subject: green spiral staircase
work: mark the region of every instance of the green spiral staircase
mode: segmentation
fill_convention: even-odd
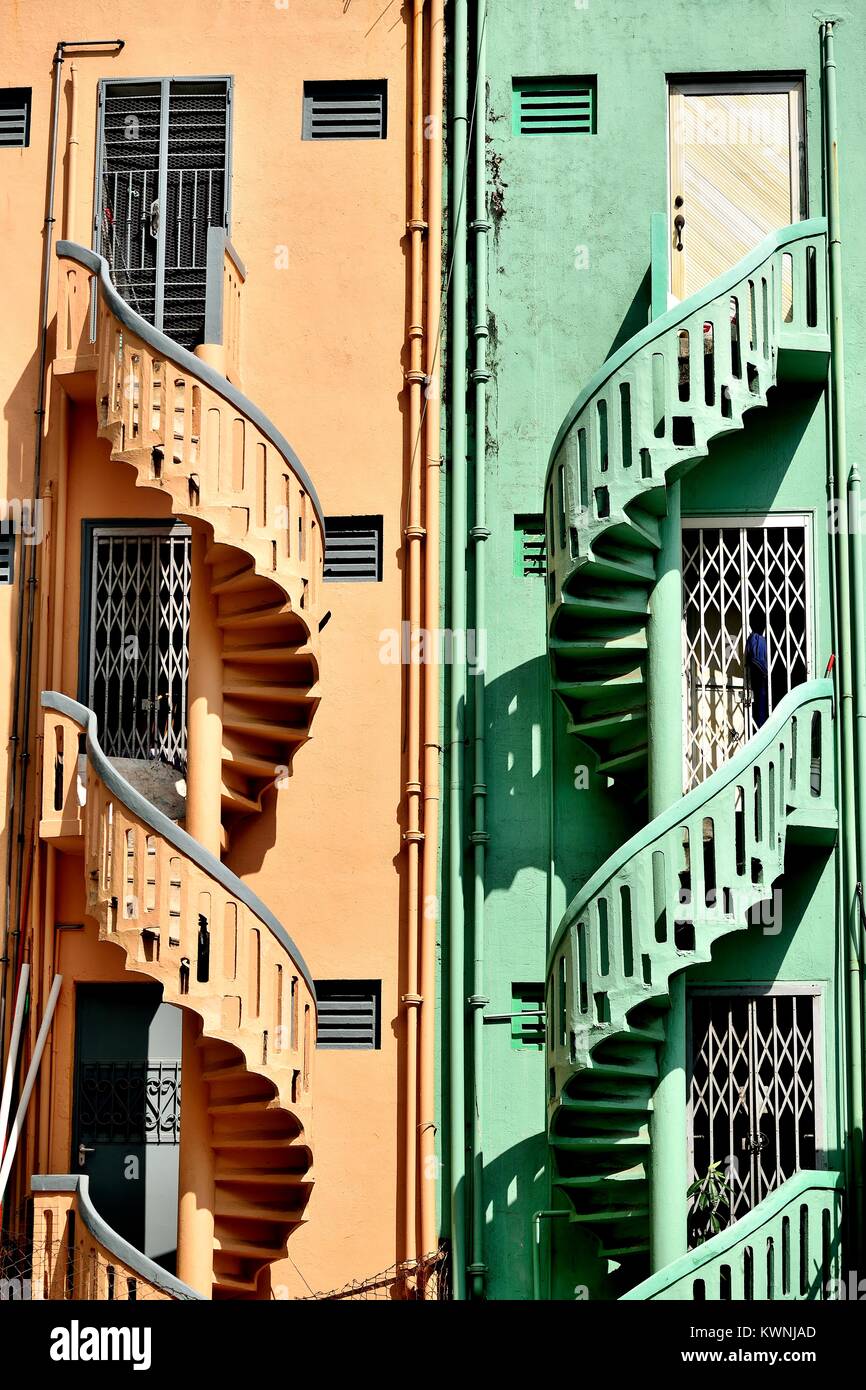
[[[698,294],[653,321],[607,361],[576,400],[555,441],[545,489],[548,550],[548,638],[552,684],[568,713],[569,729],[595,752],[598,772],[620,783],[638,799],[647,789],[647,627],[662,521],[667,511],[667,488],[707,455],[712,441],[744,427],[747,411],[766,406],[769,391],[783,380],[824,380],[829,354],[826,277],[826,220],[816,218],[770,235],[750,256]]]
[[[548,1128],[555,1187],[570,1199],[572,1220],[597,1239],[599,1255],[617,1263],[621,1288],[633,1288],[648,1275],[651,1117],[670,1005],[670,982],[677,974],[709,959],[717,939],[748,928],[756,910],[784,873],[786,855],[797,843],[833,844],[837,823],[831,681],[802,684],[785,698],[762,729],[720,769],[640,831],[604,863],[570,905],[549,953],[547,983]],[[823,381],[829,357],[825,221],[815,219],[774,233],[732,271],[650,324],[607,362],[579,397],[556,438],[545,490],[548,549],[548,638],[553,686],[568,712],[570,731],[595,752],[598,770],[636,799],[647,793],[647,627],[668,488],[708,454],[712,440],[745,427],[748,410],[766,406],[769,392],[782,381]],[[699,1292],[663,1294],[657,1277],[650,1297],[700,1297]],[[701,1285],[677,1271],[673,1281],[680,1290]]]

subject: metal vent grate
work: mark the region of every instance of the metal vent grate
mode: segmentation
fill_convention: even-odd
[[[317,1048],[334,1049],[372,1050],[380,1047],[381,982],[377,980],[343,981],[315,981],[318,1010]]]
[[[31,101],[32,95],[32,88],[8,88],[0,90],[0,147],[23,148],[29,146]]]
[[[387,82],[383,81],[351,81],[305,82],[303,104],[303,140],[338,139],[385,139],[387,120]]]
[[[352,582],[379,582],[382,577],[382,516],[341,516],[325,518],[325,545],[324,578],[329,581]]]
[[[596,83],[594,78],[563,78],[549,79],[533,78],[529,79],[515,79],[513,91],[513,127],[516,135],[568,134],[596,134]]]
[[[544,1000],[544,982],[524,982],[512,984],[511,1046],[515,1049],[543,1050],[545,1041]]]
[[[546,549],[544,519],[542,514],[516,515],[514,521],[514,572],[517,577],[536,577],[543,578],[546,572]]]
[[[12,585],[14,578],[15,534],[7,530],[8,523],[3,523],[0,527],[0,585]]]

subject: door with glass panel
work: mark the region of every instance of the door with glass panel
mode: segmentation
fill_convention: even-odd
[[[114,285],[134,310],[181,345],[191,349],[201,341],[204,330],[208,228],[229,228],[231,79],[209,79],[162,79],[138,82],[107,80],[100,85],[100,117],[94,216],[94,248],[108,259]]]
[[[770,516],[759,518],[691,518],[683,521],[682,546],[683,579],[684,785],[689,790],[721,765],[756,731],[753,696],[747,677],[745,651],[753,616],[764,616],[768,667],[767,694],[770,713],[791,688],[811,678],[811,539],[809,519],[804,515]]]

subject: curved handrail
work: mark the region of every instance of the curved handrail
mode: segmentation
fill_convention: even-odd
[[[661,337],[691,315],[708,306],[759,268],[768,257],[778,250],[795,242],[827,233],[827,218],[815,218],[802,221],[769,234],[751,252],[728,271],[651,322],[631,338],[602,364],[578,396],[557,432],[545,476],[544,494],[551,483],[551,473],[564,438],[587,402],[611,377],[643,347]]]
[[[32,1175],[31,1187],[34,1192],[69,1192],[75,1194],[79,1213],[88,1231],[108,1252],[151,1284],[176,1298],[187,1300],[206,1301],[202,1295],[145,1255],[112,1228],[98,1213],[89,1195],[89,1178],[86,1174],[55,1175]]]
[[[104,257],[71,241],[61,240],[56,245],[56,257],[73,260],[98,277],[101,290],[111,311],[119,321],[158,353],[198,378],[222,396],[253,422],[292,466],[310,498],[324,536],[324,515],[315,487],[292,447],[270,419],[247,397],[217,371],[157,329],[134,311],[118,292],[110,277],[108,263]]]
[[[621,1301],[650,1299],[685,1278],[692,1277],[715,1260],[755,1237],[766,1224],[781,1214],[787,1206],[810,1191],[843,1191],[844,1179],[842,1172],[823,1170],[801,1170],[770,1193],[751,1211],[727,1228],[657,1272],[623,1295]]]
[[[88,757],[98,775],[110,790],[127,809],[224,887],[233,896],[249,908],[270,931],[297,966],[315,1001],[316,993],[313,979],[301,953],[285,929],[263,902],[233,873],[186,831],[180,828],[137,791],[116,769],[101,748],[98,739],[97,719],[95,713],[83,704],[57,692],[42,692],[41,704],[75,721],[84,729]]]
[[[631,837],[606,860],[569,904],[549,949],[547,971],[551,970],[554,957],[566,933],[587,904],[627,861],[700,808],[717,793],[739,777],[775,739],[791,715],[802,705],[816,699],[833,697],[833,683],[830,678],[803,682],[787,694],[761,729],[738,750],[723,766]]]

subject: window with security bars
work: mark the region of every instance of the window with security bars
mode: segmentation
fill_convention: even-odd
[[[381,1020],[381,980],[324,980],[315,982],[318,1015],[317,1032],[317,1048],[324,1049],[374,1050],[380,1048]]]
[[[337,516],[325,518],[325,542],[324,579],[333,582],[379,582],[382,578],[382,516]]]
[[[0,147],[23,148],[30,145],[30,124],[32,88],[0,88]]]
[[[525,136],[575,134],[595,134],[597,123],[597,87],[595,78],[537,78],[513,79],[513,130],[515,134]]]
[[[114,284],[133,309],[182,346],[192,349],[203,340],[206,298],[207,235],[209,227],[228,227],[231,82],[226,78],[201,81],[166,79],[143,83],[104,81],[100,91],[100,131],[96,217],[96,249],[108,259]]]
[[[511,1025],[511,1046],[515,1049],[527,1049],[542,1051],[544,1047],[545,1035],[544,1003],[545,989],[543,982],[524,982],[512,984]]]
[[[745,652],[752,617],[758,612],[764,616],[767,648],[769,712],[795,686],[811,678],[810,537],[806,517],[772,516],[740,523],[692,519],[684,522],[682,542],[683,576],[684,739],[685,787],[691,789],[724,763],[754,733],[753,700],[746,673]]]
[[[304,83],[302,136],[304,140],[357,140],[364,139],[385,140],[387,133],[387,81],[352,80],[348,81],[308,81]]]
[[[90,577],[87,703],[96,713],[100,742],[108,756],[160,761],[183,771],[186,764],[190,569],[190,533],[187,527],[175,526],[158,529],[96,526],[91,530],[89,559]]]
[[[723,1228],[738,1220],[796,1172],[815,1168],[820,1156],[816,1010],[819,998],[815,992],[755,988],[734,993],[696,992],[690,996],[691,1048],[689,1091],[692,1180],[704,1178],[713,1162],[719,1164],[729,1183],[728,1198],[717,1213]],[[694,1246],[706,1238],[705,1218],[695,1204],[690,1214],[690,1244]]]
[[[544,518],[542,514],[516,515],[514,521],[514,536],[513,569],[516,577],[526,578],[530,577],[543,579],[546,573],[546,547]]]

